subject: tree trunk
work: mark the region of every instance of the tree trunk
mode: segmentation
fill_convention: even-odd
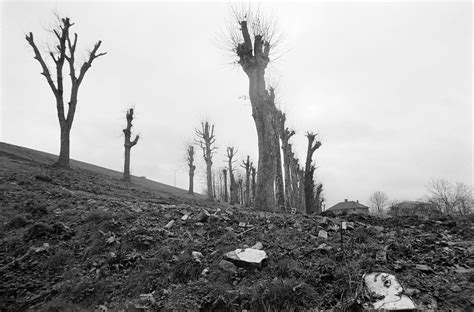
[[[126,145],[125,146],[125,154],[124,167],[124,171],[123,180],[126,182],[131,182],[130,171],[130,157],[131,147]]]
[[[208,199],[212,201],[214,200],[213,194],[212,175],[212,162],[213,161],[209,160],[206,162],[207,174],[207,187],[208,193],[207,191],[208,197]]]
[[[61,125],[60,130],[60,151],[58,160],[56,164],[59,167],[67,167],[69,166],[70,156],[70,130],[71,128],[67,125]]]
[[[282,168],[281,158],[280,145],[280,139],[278,133],[278,131],[274,131],[275,137],[274,147],[275,149],[275,158],[276,172],[275,177],[276,195],[278,210],[280,212],[285,212],[285,199],[283,179]],[[276,127],[275,122],[274,123],[274,127]]]
[[[252,191],[252,204],[253,206],[255,202],[256,192],[256,171],[255,167],[252,167],[251,169],[252,183],[251,187]]]
[[[228,193],[227,176],[227,170],[225,169],[223,169],[224,179],[224,201],[227,202],[228,202]]]
[[[193,165],[191,165],[189,171],[189,188],[188,193],[192,195],[194,194],[193,187],[194,176],[194,172],[196,167]]]

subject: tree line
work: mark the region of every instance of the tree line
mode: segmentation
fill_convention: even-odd
[[[323,185],[315,182],[314,175],[315,169],[314,154],[321,144],[314,132],[307,132],[308,145],[305,163],[300,163],[292,148],[290,140],[296,132],[286,127],[286,115],[275,105],[275,89],[271,87],[267,88],[265,81],[265,70],[270,61],[270,53],[275,43],[271,26],[259,14],[248,10],[234,11],[235,25],[240,30],[229,33],[229,41],[243,71],[247,74],[249,81],[249,95],[258,138],[258,158],[257,165],[250,161],[250,155],[240,164],[246,173],[235,175],[237,149],[228,146],[226,150],[227,166],[219,172],[213,171],[212,155],[216,152],[214,126],[203,121],[200,128],[195,129],[196,143],[201,150],[206,164],[207,194],[209,200],[220,200],[235,204],[252,205],[258,210],[272,211],[285,213],[290,212],[312,213],[321,211]],[[48,55],[55,63],[55,80],[36,44],[32,33],[26,34],[26,40],[33,50],[35,59],[39,62],[44,76],[55,97],[60,130],[60,151],[58,161],[54,164],[60,167],[68,167],[70,156],[70,134],[78,101],[79,88],[86,74],[96,59],[108,53],[99,51],[102,41],[98,41],[89,53],[87,60],[76,70],[75,54],[78,40],[77,32],[72,37],[70,29],[74,25],[68,17],[62,18],[58,17],[58,25],[53,31],[56,38],[55,48],[49,51]],[[131,183],[130,170],[130,161],[131,149],[138,143],[139,135],[132,140],[131,132],[134,110],[130,108],[126,113],[126,127],[123,131],[125,152],[123,180]],[[195,153],[194,145],[187,148],[187,159],[189,170],[189,193],[194,193]],[[68,101],[65,97],[63,68],[66,63],[69,70],[71,88]],[[67,114],[65,107],[67,101]]]

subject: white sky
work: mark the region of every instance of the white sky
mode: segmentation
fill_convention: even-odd
[[[276,18],[285,38],[280,57],[269,69],[268,77],[278,85],[277,97],[297,134],[293,142],[299,157],[304,158],[306,146],[306,130],[319,131],[323,146],[316,152],[317,178],[323,182],[329,206],[347,198],[367,203],[370,192],[384,190],[391,199],[417,199],[425,195],[425,186],[431,178],[440,178],[472,184],[472,8],[470,2],[457,3],[297,2],[264,2],[260,8]],[[0,141],[58,154],[59,150],[59,131],[54,98],[24,37],[31,30],[44,51],[53,37],[44,30],[53,23],[53,10],[71,17],[76,24],[71,29],[79,34],[78,47],[82,59],[97,40],[103,40],[101,49],[109,54],[96,60],[86,76],[79,92],[77,111],[71,135],[71,158],[122,171],[123,161],[123,130],[126,108],[135,106],[136,117],[132,131],[141,133],[140,143],[132,149],[132,173],[172,185],[176,171],[176,186],[187,188],[188,177],[184,162],[185,143],[193,139],[194,129],[206,117],[215,123],[218,151],[214,161],[216,166],[223,166],[225,147],[233,144],[238,150],[239,161],[249,154],[256,162],[257,154],[256,133],[249,102],[238,98],[248,93],[248,79],[216,41],[229,21],[228,3],[220,2],[15,2],[2,1],[1,6],[1,72]],[[197,168],[203,176],[205,167],[201,159]]]

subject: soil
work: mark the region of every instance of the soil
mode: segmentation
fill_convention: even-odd
[[[286,215],[254,211],[250,208],[206,201],[202,195],[189,196],[185,191],[141,178],[134,177],[131,184],[122,183],[120,173],[75,161],[69,170],[52,167],[54,157],[43,153],[0,143],[0,311],[288,311],[359,311],[374,299],[363,290],[362,275],[371,272],[387,272],[395,275],[420,309],[467,311],[474,309],[474,270],[473,217],[440,216],[433,218],[416,216],[386,217],[363,215]],[[258,242],[262,244],[268,258],[261,266],[238,266],[227,270],[219,265],[225,253],[240,248],[252,246]],[[345,231],[338,228],[344,220],[350,223]],[[328,233],[328,239],[318,237],[320,229]]]

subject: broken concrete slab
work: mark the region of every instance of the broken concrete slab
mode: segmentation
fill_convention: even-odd
[[[328,235],[326,231],[322,230],[320,230],[318,234],[318,237],[326,239],[328,238]]]
[[[363,278],[366,291],[370,294],[368,295],[376,300],[372,302],[363,303],[364,309],[369,310],[375,309],[392,310],[403,310],[405,311],[416,310],[416,306],[411,298],[404,294],[404,290],[402,286],[395,276],[387,273],[370,273],[368,274],[364,274]]]
[[[228,260],[231,261],[237,265],[245,266],[246,265],[252,265],[261,266],[264,260],[267,259],[267,255],[265,251],[251,248],[246,248],[244,249],[237,249],[233,251],[226,253],[224,257]]]

